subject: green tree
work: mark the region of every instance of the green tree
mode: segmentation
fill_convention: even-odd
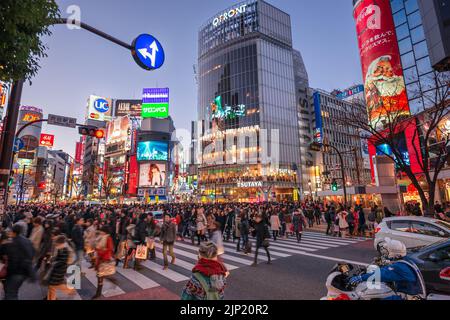
[[[45,52],[47,48],[42,41],[42,36],[48,36],[52,34],[48,27],[53,24],[54,20],[60,17],[59,7],[54,0],[0,0],[0,80],[8,82],[21,79],[30,79],[35,76],[39,68],[39,64],[41,59],[47,56]]]

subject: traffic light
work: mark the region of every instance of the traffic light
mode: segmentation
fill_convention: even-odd
[[[104,138],[105,134],[103,130],[93,126],[80,126],[79,129],[79,134],[81,135],[94,137],[100,139]]]
[[[332,181],[331,188],[333,192],[339,191],[338,190],[338,185],[336,179],[333,179]]]
[[[42,182],[38,184],[38,188],[41,189],[45,189],[46,187],[46,183],[44,182]]]
[[[12,177],[10,177],[8,183],[8,187],[11,187],[14,181],[14,178]]]

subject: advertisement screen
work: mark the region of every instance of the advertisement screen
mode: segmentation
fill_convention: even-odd
[[[168,161],[168,143],[164,142],[154,141],[147,141],[143,142],[138,142],[137,155],[138,161]]]
[[[110,120],[112,115],[112,103],[111,99],[106,98],[93,95],[89,96],[87,119],[90,119],[99,121],[103,121]]]
[[[397,135],[394,140],[395,149],[399,151],[402,155],[403,160],[406,165],[411,165],[410,161],[408,149],[406,141],[406,138],[404,133],[400,133],[402,134]],[[386,144],[381,144],[376,147],[376,154],[379,155],[387,155],[392,156],[396,160],[396,156],[394,155],[390,146]],[[397,161],[396,162],[396,167],[399,168]]]
[[[131,148],[131,122],[129,117],[121,117],[108,123],[107,127],[106,140],[106,146],[111,144],[125,142],[125,149],[128,150]]]
[[[42,146],[49,147],[53,147],[54,145],[54,140],[55,136],[54,135],[46,134],[41,134],[40,136],[40,140],[39,145]]]
[[[366,101],[369,117],[369,121],[374,128],[384,130],[389,122],[389,119],[406,117],[410,114],[402,67],[393,18],[391,12],[390,1],[361,0],[356,3],[354,10],[354,16],[356,23],[361,62],[363,74]]]
[[[145,118],[165,118],[169,117],[169,88],[147,88],[143,90],[142,107],[142,116],[145,120]]]
[[[117,117],[126,116],[128,115],[134,117],[141,117],[142,111],[142,101],[140,100],[116,100],[115,103],[115,116]]]
[[[149,187],[164,186],[166,179],[166,164],[149,163],[145,163],[140,165],[139,170],[139,187]]]

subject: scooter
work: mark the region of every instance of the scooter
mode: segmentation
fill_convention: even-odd
[[[360,275],[364,273],[372,271],[379,266],[371,265],[367,268],[359,266],[355,267],[351,264],[347,263],[338,263],[333,268],[328,275],[326,283],[327,295],[320,300],[381,300],[396,295],[396,293],[385,283],[372,284],[367,282],[363,282],[355,286],[351,285],[349,281],[352,276]]]

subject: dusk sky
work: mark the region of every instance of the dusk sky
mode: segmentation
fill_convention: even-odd
[[[50,113],[74,117],[80,122],[84,121],[86,101],[90,94],[114,98],[140,99],[143,87],[169,87],[171,91],[170,112],[177,128],[190,128],[190,121],[196,119],[197,90],[192,66],[197,63],[197,38],[199,27],[215,14],[240,1],[218,0],[59,0],[62,16],[67,17],[66,9],[73,4],[80,6],[82,21],[129,43],[140,33],[150,33],[160,40],[166,52],[166,63],[160,70],[151,72],[145,71],[136,65],[129,51],[84,30],[69,30],[64,26],[52,27],[53,35],[45,40],[49,48],[47,58],[42,60],[41,69],[30,85],[25,84],[22,104],[43,108],[45,116]],[[351,0],[268,0],[272,4],[291,15],[294,47],[302,52],[310,80],[310,86],[330,91],[336,88],[342,89],[361,82],[362,78]],[[75,142],[80,138],[77,130],[43,125],[43,132],[56,135],[55,149],[62,149],[74,156]]]

